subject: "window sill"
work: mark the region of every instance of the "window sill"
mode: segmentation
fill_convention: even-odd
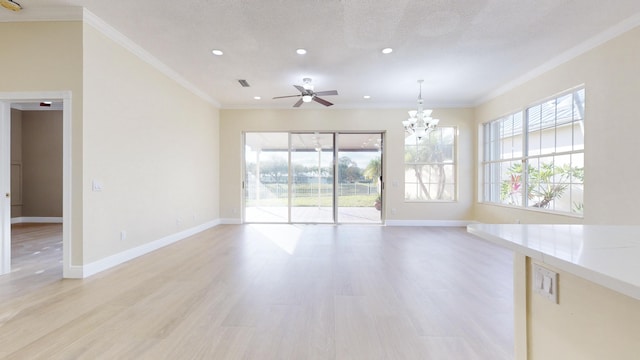
[[[482,205],[492,206],[499,207],[507,209],[515,209],[534,212],[567,217],[580,219],[584,219],[584,214],[579,214],[556,211],[545,209],[528,207],[507,205],[505,204],[501,204],[489,202],[477,202],[477,204]]]

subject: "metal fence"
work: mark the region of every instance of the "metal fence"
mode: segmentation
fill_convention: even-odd
[[[272,183],[268,184],[252,182],[248,182],[245,187],[245,199],[250,200],[257,199],[257,191],[259,185],[260,195],[260,199],[279,198],[288,198],[288,184]],[[307,183],[303,184],[292,184],[292,192],[294,197],[299,197],[322,196],[333,196],[333,188],[332,184],[314,184]],[[335,193],[339,196],[362,195],[372,195],[377,193],[377,186],[371,182],[365,183],[354,182],[356,183],[339,183]]]

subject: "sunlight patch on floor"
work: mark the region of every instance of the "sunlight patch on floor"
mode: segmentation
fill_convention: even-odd
[[[253,224],[248,226],[257,231],[262,235],[291,256],[294,253],[303,231],[301,227],[287,224]]]

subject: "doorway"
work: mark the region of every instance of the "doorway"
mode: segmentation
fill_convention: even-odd
[[[248,223],[338,223],[381,224],[383,220],[380,206],[383,194],[382,185],[383,132],[361,133],[325,132],[248,132],[244,134],[244,171],[243,222]]]
[[[72,254],[71,249],[71,136],[71,92],[65,91],[61,92],[13,93],[0,93],[0,193],[3,200],[0,206],[0,275],[11,273],[11,201],[12,197],[11,182],[12,173],[11,158],[11,106],[27,106],[50,102],[59,106],[62,111],[62,253],[62,277],[77,278],[82,277],[81,271],[75,270],[71,265]]]

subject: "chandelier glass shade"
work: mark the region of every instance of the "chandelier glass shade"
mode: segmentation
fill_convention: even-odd
[[[409,119],[402,121],[405,131],[409,136],[414,134],[418,141],[419,141],[438,125],[439,121],[440,120],[431,118],[432,109],[424,109],[422,96],[421,95],[421,88],[423,80],[418,80],[420,88],[418,99],[417,110],[412,110],[408,111],[409,115]]]

